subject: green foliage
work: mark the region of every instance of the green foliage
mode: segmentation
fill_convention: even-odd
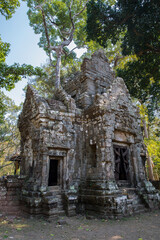
[[[54,84],[54,71],[53,67],[50,66],[50,64],[45,64],[47,65],[42,66],[43,71],[47,74],[46,75],[40,76],[34,77],[36,78],[32,78],[28,81],[34,86],[34,88],[38,90],[38,91],[41,96],[46,98],[51,97],[53,96]]]
[[[144,141],[147,147],[149,155],[150,155],[154,165],[153,172],[154,170],[154,175],[157,180],[159,180],[160,176],[160,140],[159,140],[156,138],[148,138],[150,139],[145,139]]]
[[[1,63],[5,62],[6,58],[7,54],[8,56],[10,44],[8,43],[3,42],[0,36],[0,63]]]
[[[33,66],[24,64],[20,66],[18,63],[12,64],[14,65],[8,66],[8,65],[4,63],[0,63],[0,88],[5,88],[6,90],[10,90],[14,88],[15,87],[15,83],[19,81],[23,77],[35,75],[41,76],[43,75],[45,76],[46,74],[42,71],[43,70],[39,67],[34,68]]]
[[[11,18],[13,13],[15,13],[15,11],[20,5],[19,0],[0,0],[0,13],[7,19]]]
[[[149,155],[151,156],[154,166],[153,171],[154,169],[154,172],[155,178],[159,180],[160,176],[160,118],[156,117],[155,118],[152,122],[152,124],[151,125],[148,121],[149,127],[149,138],[144,140],[145,143],[147,147]]]
[[[147,102],[150,113],[154,113],[155,109],[159,108],[158,104],[160,101],[160,34],[159,30],[160,28],[160,4],[159,0],[136,0],[126,1],[121,0],[110,2],[111,1],[92,0],[88,3],[87,10],[87,28],[88,38],[98,42],[102,47],[107,47],[110,42],[113,46],[119,41],[121,41],[121,53],[123,56],[136,55],[136,59],[132,59],[128,61],[123,68],[117,69],[117,75],[123,77],[133,97],[136,97],[143,102]]]
[[[160,105],[160,66],[158,65],[154,65],[151,60],[149,55],[144,57],[145,58],[140,58],[137,60],[128,62],[123,69],[117,69],[117,75],[123,78],[124,78],[126,84],[130,92],[131,96],[135,97],[133,98],[138,98],[142,103],[146,103],[147,105],[150,121],[154,118],[154,111],[159,109]],[[150,65],[149,69],[145,66],[149,66]],[[154,73],[154,78],[152,73],[152,72]],[[150,68],[150,72],[148,71]],[[157,80],[154,79],[156,78]]]
[[[48,47],[44,25],[42,12],[41,9],[42,9],[45,16],[47,28],[47,30],[50,42],[50,45],[55,46],[59,45],[62,41],[68,37],[70,29],[72,28],[72,24],[69,13],[69,9],[71,2],[72,1],[64,0],[58,0],[60,1],[54,0],[43,0],[39,1],[33,0],[26,0],[29,8],[28,15],[30,22],[30,24],[33,28],[36,34],[41,34],[41,36],[39,44],[40,47],[44,48],[45,51],[48,52]],[[83,41],[82,37],[80,37],[81,33],[83,37],[83,31],[85,24],[85,22],[86,12],[84,11],[75,18],[75,27],[74,38],[75,42],[77,40],[76,44],[77,43],[81,44],[81,41]],[[86,2],[87,1],[74,0],[72,6],[72,15],[73,15],[81,11]]]
[[[70,18],[74,19],[74,27],[73,40],[76,48],[87,47],[96,49],[100,46],[92,41],[91,45],[86,39],[87,37],[85,29],[86,21],[86,9],[82,11],[87,1],[88,0],[74,0],[72,5],[70,0],[43,0],[39,1],[35,0],[25,0],[29,8],[28,15],[30,21],[30,25],[33,27],[35,34],[41,34],[40,40],[38,45],[43,48],[49,56],[50,52],[49,46],[57,46],[61,45],[63,41],[67,40],[73,28],[73,24]],[[65,57],[65,61],[73,60],[76,56],[73,51],[70,55],[69,50],[66,46],[64,49]],[[56,57],[55,53],[52,52],[53,61],[55,61]],[[45,18],[46,24],[46,30],[44,24],[43,13]],[[71,17],[69,11],[71,5],[71,8]],[[47,30],[48,40],[46,34]],[[48,42],[49,39],[49,44]]]
[[[140,55],[151,53],[158,53],[160,40],[159,38],[160,16],[160,4],[159,0],[136,0],[125,1],[121,0],[115,1],[115,4],[111,6],[108,1],[104,1],[98,0],[99,1],[92,0],[88,3],[87,14],[88,14],[87,25],[88,37],[97,41],[104,47],[106,47],[108,39],[111,39],[114,45],[119,39],[119,34],[125,31],[122,44],[123,54],[126,55],[135,54],[139,56]]]
[[[37,75],[40,76],[45,75],[41,68],[38,67],[34,68],[33,66],[24,64],[21,67],[18,63],[12,64],[14,65],[8,66],[5,62],[6,58],[10,50],[9,48],[11,44],[3,42],[1,38],[0,39],[0,88],[5,88],[6,90],[10,90],[15,87],[15,83],[22,79],[20,78],[33,75]],[[0,99],[0,102],[2,108],[2,99]]]
[[[6,108],[3,102],[3,96],[1,90],[0,92],[0,124],[3,123],[4,119],[4,115],[6,110]]]
[[[160,119],[157,115],[152,122],[150,122],[150,118],[149,116],[147,107],[143,104],[139,104],[138,106],[140,110],[140,113],[142,121],[143,122],[143,119],[146,123],[146,126],[148,130],[148,138],[144,138],[144,142],[147,148],[149,156],[151,157],[153,164],[154,168],[153,166],[154,177],[157,181],[158,180],[160,179]],[[141,124],[143,125],[143,123]]]
[[[12,174],[14,173],[14,169],[13,164],[9,164],[12,163],[8,161],[11,156],[15,154],[19,153],[20,139],[19,132],[17,126],[17,120],[22,106],[16,106],[13,101],[9,98],[5,96],[4,92],[0,92],[0,98],[3,98],[3,103],[5,107],[5,110],[3,114],[3,120],[0,124],[0,147],[1,145],[0,152],[0,167],[5,165],[9,165],[7,167],[1,168],[0,169],[0,175]]]

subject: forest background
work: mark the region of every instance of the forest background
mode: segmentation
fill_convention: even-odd
[[[90,57],[93,52],[100,48],[103,49],[112,67],[117,75],[123,77],[133,100],[140,110],[144,135],[144,142],[147,148],[147,156],[146,169],[149,179],[159,180],[160,174],[160,116],[159,112],[160,100],[160,14],[160,4],[158,0],[135,0],[126,1],[120,0],[60,0],[24,0],[27,4],[30,25],[39,38],[39,47],[43,49],[47,57],[47,62],[40,67],[34,67],[30,64],[23,64],[15,63],[12,65],[8,65],[6,60],[10,50],[10,44],[3,41],[3,36],[0,37],[0,140],[0,176],[14,173],[14,163],[9,161],[10,158],[19,154],[20,148],[20,138],[17,123],[18,116],[22,108],[22,103],[18,107],[12,99],[6,96],[4,89],[8,91],[14,88],[16,83],[20,81],[25,77],[39,92],[43,97],[52,97],[55,88],[63,87],[63,83],[77,71],[79,70],[84,57]],[[22,2],[17,0],[0,0],[0,15],[7,20],[11,18]],[[81,57],[77,57],[77,50],[82,50]]]

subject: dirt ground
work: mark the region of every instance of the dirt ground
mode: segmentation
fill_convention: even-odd
[[[81,240],[122,240],[120,239],[129,240],[160,240],[160,211],[146,213],[132,217],[126,218],[119,220],[115,220],[93,219],[89,220],[82,216],[72,217],[71,218],[63,217],[59,218],[59,220],[47,221],[43,219],[32,219],[22,218],[4,217],[0,217],[0,240],[6,239],[21,240]]]

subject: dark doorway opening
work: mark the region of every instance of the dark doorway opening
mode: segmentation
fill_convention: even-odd
[[[59,166],[58,162],[60,161],[56,160],[52,160],[51,158],[50,162],[49,175],[48,182],[48,186],[54,186],[58,185],[58,176],[59,174],[58,171],[59,173],[58,168],[58,164]]]
[[[94,145],[89,145],[89,160],[90,158],[89,162],[91,165],[91,167],[96,167],[97,163],[96,147],[96,144],[92,144]]]
[[[129,148],[125,147],[114,145],[114,149],[115,165],[115,177],[116,181],[121,180],[129,180],[129,163],[128,161],[129,159],[128,149]]]

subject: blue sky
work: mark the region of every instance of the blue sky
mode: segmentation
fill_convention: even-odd
[[[25,2],[19,1],[21,2],[21,6],[16,10],[16,12],[11,19],[7,20],[1,15],[0,16],[0,33],[2,40],[2,41],[7,42],[11,44],[10,49],[11,50],[6,60],[7,64],[11,65],[12,64],[16,62],[22,64],[24,63],[33,65],[34,66],[40,66],[47,62],[47,57],[44,51],[38,46],[39,36],[35,34],[34,33],[33,29],[29,26],[29,22],[27,14],[27,7]],[[24,97],[25,97],[23,90],[27,83],[27,79],[23,79],[23,80],[16,83],[16,87],[12,90],[8,92],[4,90],[5,94],[14,100],[17,105],[24,101]],[[77,56],[80,56],[84,51],[85,50],[80,50],[77,52]]]

